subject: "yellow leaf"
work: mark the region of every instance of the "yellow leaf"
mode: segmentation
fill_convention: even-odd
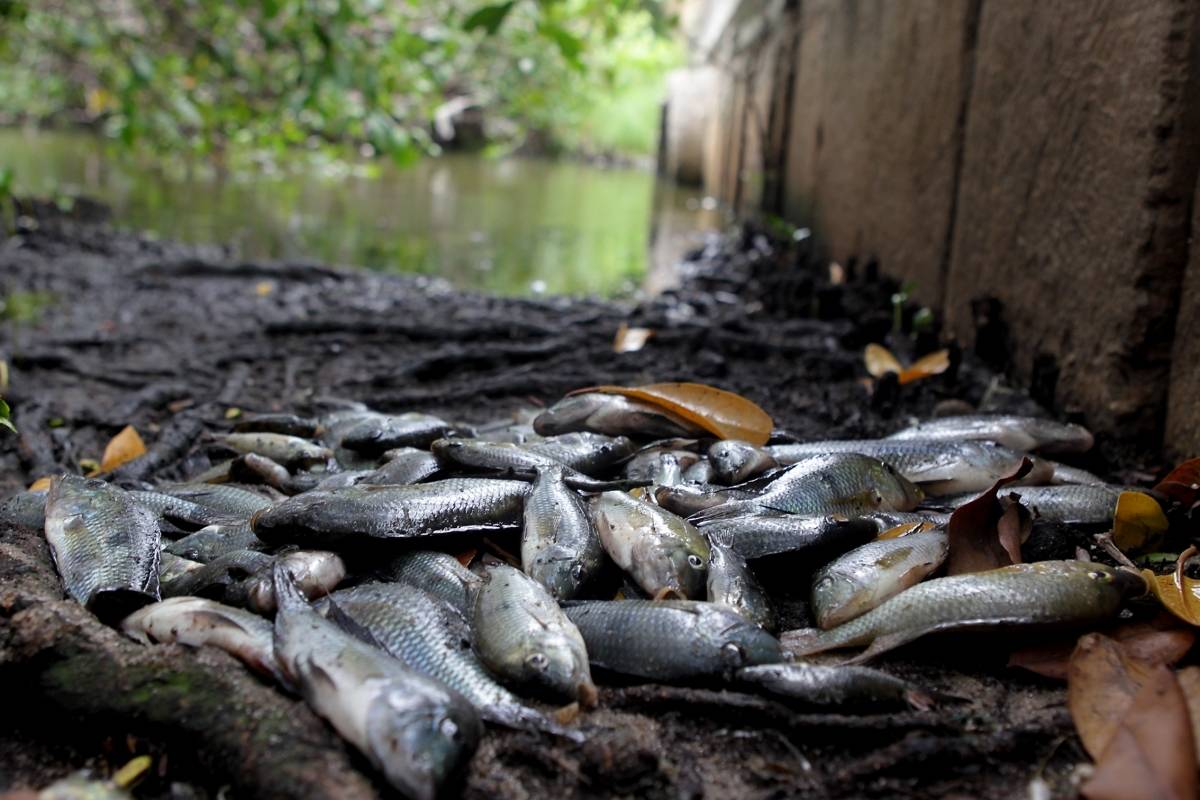
[[[240,417],[242,413],[241,409],[236,407],[230,407],[225,411],[224,415],[225,419],[229,420],[236,419]]]
[[[876,540],[885,540],[899,538],[914,533],[933,529],[937,526],[928,521],[902,523],[877,535]]]
[[[125,765],[113,775],[112,782],[122,788],[128,788],[138,781],[149,769],[153,763],[149,755],[142,755],[134,758]]]
[[[87,458],[83,458],[79,460],[78,465],[87,477],[91,477],[100,473],[100,465],[95,459]]]
[[[618,329],[612,346],[615,353],[635,352],[643,348],[647,341],[655,334],[652,329],[636,327],[632,328],[623,322]]]
[[[1162,604],[1172,614],[1190,624],[1200,626],[1200,580],[1189,578],[1182,573],[1186,561],[1197,551],[1194,545],[1179,556],[1174,573],[1166,575],[1158,575],[1147,569],[1142,569],[1141,574],[1148,585],[1150,591]]]
[[[945,372],[950,367],[949,351],[944,349],[929,354],[919,359],[910,366],[900,371],[898,378],[899,384],[905,384],[916,380]]]
[[[721,439],[740,439],[757,446],[765,445],[774,426],[771,417],[755,403],[737,394],[707,385],[694,383],[659,383],[635,387],[626,387],[607,385],[579,389],[569,394],[592,392],[618,394],[654,405],[700,427]]]
[[[256,294],[261,297],[265,297],[269,295],[274,291],[275,285],[273,281],[261,281],[256,284],[255,289]]]
[[[0,395],[6,392],[9,386],[9,369],[7,361],[3,359],[0,359]]]
[[[106,446],[99,468],[97,472],[108,472],[145,454],[146,450],[145,444],[135,428],[126,425]]]
[[[33,491],[48,490],[52,480],[52,476],[42,476],[29,485],[29,491]]]
[[[1141,492],[1128,491],[1120,493],[1114,513],[1112,538],[1117,547],[1125,553],[1147,552],[1157,549],[1169,524],[1161,507],[1155,499]]]
[[[867,371],[872,377],[879,378],[890,372],[901,373],[904,367],[891,351],[881,345],[872,343],[867,345],[864,351],[864,359]]]

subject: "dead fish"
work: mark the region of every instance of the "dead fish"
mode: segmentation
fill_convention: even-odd
[[[623,674],[665,681],[729,674],[744,666],[776,662],[784,660],[779,641],[760,627],[746,620],[725,606],[705,602],[681,601],[622,600],[618,601],[574,601],[563,608],[582,634],[592,665]]]
[[[743,617],[769,631],[774,631],[776,623],[775,611],[768,597],[741,555],[726,546],[710,540],[710,554],[708,562],[707,591],[707,601],[730,608]]]
[[[325,491],[311,491],[288,499],[255,515],[251,523],[255,534],[268,543],[292,543],[304,546],[324,547],[347,541],[417,537],[456,531],[486,528],[498,529],[512,527],[518,523],[524,500],[531,487],[524,481],[468,478],[401,486],[353,486]]]
[[[256,484],[265,484],[287,495],[293,495],[315,488],[319,482],[318,477],[310,473],[301,473],[294,475],[283,465],[268,458],[254,453],[247,453],[232,461],[229,470],[230,480],[241,483]]]
[[[272,560],[283,566],[293,578],[296,585],[306,598],[313,600],[331,593],[346,576],[346,566],[337,554],[325,551],[298,550],[278,556]],[[258,614],[271,615],[276,611],[273,576],[266,570],[261,570],[246,580],[245,585],[239,588],[239,596],[244,596],[247,607]]]
[[[948,523],[950,514],[942,512],[929,510],[924,510],[912,512],[886,511],[881,510],[862,515],[862,519],[870,520],[876,524],[878,533],[884,533],[900,526],[916,526],[944,528]],[[970,495],[974,497],[978,495]]]
[[[151,511],[157,516],[187,530],[196,530],[215,523],[219,520],[218,514],[210,509],[185,499],[175,497],[161,492],[132,490],[128,494],[135,502]]]
[[[581,496],[563,483],[563,466],[540,469],[524,508],[521,547],[521,562],[526,573],[545,588],[557,601],[574,598],[590,585],[604,568],[605,554],[596,526]]]
[[[309,705],[380,770],[395,789],[416,800],[432,800],[451,777],[459,773],[474,752],[483,731],[474,709],[459,693],[418,672],[382,650],[350,634],[312,609],[299,591],[290,582],[283,566],[276,566],[275,575],[279,611],[275,618],[273,644],[277,662],[290,683],[298,688]]]
[[[0,504],[0,518],[14,524],[33,529],[43,529],[45,524],[45,509],[47,490],[41,490],[33,491],[27,490],[16,493]]]
[[[728,547],[747,560],[791,552],[835,555],[872,540],[879,533],[876,524],[868,518],[818,517],[805,517],[771,510],[699,524],[700,530],[713,541]]]
[[[269,547],[255,535],[247,522],[234,524],[214,524],[176,540],[164,548],[164,552],[196,562],[207,563],[222,556],[237,551],[250,550],[263,551]]]
[[[409,584],[425,591],[445,601],[459,612],[465,619],[469,614],[474,602],[474,595],[482,582],[481,578],[449,554],[435,551],[411,551],[395,558],[387,567],[380,571],[381,577],[389,581]]]
[[[1111,524],[1118,498],[1125,489],[1119,486],[1101,485],[1065,485],[1057,486],[1005,487],[1001,492],[1019,495],[1022,503],[1030,509],[1038,519],[1054,522],[1081,524]]]
[[[299,437],[308,439],[318,435],[319,423],[316,419],[287,413],[256,413],[241,415],[234,426],[234,432],[245,433],[254,432],[279,434]]]
[[[1106,483],[1102,478],[1084,469],[1052,461],[1047,461],[1054,472],[1049,482],[1053,485],[1098,485]]]
[[[740,440],[725,440],[714,443],[708,450],[707,458],[712,465],[718,482],[728,485],[738,484],[772,469],[778,468],[779,464],[768,451]]]
[[[673,449],[664,450],[655,448],[642,451],[633,457],[625,466],[624,474],[630,480],[662,486],[674,486],[683,483],[683,471],[700,460],[700,455],[689,451]]]
[[[671,591],[682,598],[699,598],[704,594],[709,548],[705,539],[692,524],[654,505],[623,492],[605,492],[592,500],[592,511],[601,544],[612,560],[630,575],[647,594],[658,598]]]
[[[498,682],[482,665],[471,648],[469,627],[463,617],[446,603],[415,586],[401,583],[367,583],[335,592],[328,600],[351,620],[363,628],[390,654],[418,672],[444,683],[463,695],[485,720],[521,730],[540,730],[580,740],[578,731],[567,729],[528,705]]]
[[[224,554],[205,564],[199,569],[190,570],[174,576],[162,584],[163,597],[200,596],[216,599],[224,599],[229,588],[241,581],[270,568],[276,560],[272,555],[248,550],[239,550]]]
[[[870,645],[851,662],[860,662],[934,632],[1009,627],[1084,626],[1110,620],[1118,611],[1125,596],[1146,591],[1143,579],[1135,574],[1092,562],[1072,561],[1048,561],[1013,565],[989,571],[932,579],[907,589],[866,614],[829,630],[798,630],[783,634],[784,646],[799,657],[835,649]]]
[[[509,683],[552,698],[577,701],[587,708],[596,704],[597,692],[592,682],[585,645],[578,631],[543,587],[527,575],[507,565],[496,565],[487,570],[483,584],[476,595],[471,622],[473,646],[481,661]]]
[[[932,530],[915,532],[898,538],[873,541],[846,553],[825,566],[814,575],[811,596],[813,614],[818,627],[829,630],[869,611],[904,590],[915,585],[937,570],[946,558],[949,543],[946,531]]]
[[[165,551],[160,554],[160,568],[159,572],[160,588],[163,583],[167,583],[189,572],[202,568],[205,564],[177,556]]]
[[[1028,416],[979,414],[971,415],[951,416],[925,421],[892,434],[889,439],[957,442],[968,441],[991,441],[1021,452],[1078,453],[1085,452],[1093,446],[1094,440],[1092,434],[1082,426]]]
[[[382,455],[386,462],[362,478],[359,483],[382,485],[387,484],[413,484],[425,481],[438,473],[440,466],[435,456],[428,451],[416,448],[406,447],[388,450]]]
[[[769,446],[768,450],[782,463],[797,463],[809,458],[836,453],[857,453],[886,462],[906,479],[920,486],[925,493],[937,495],[982,491],[989,488],[1000,478],[1013,474],[1022,463],[1023,454],[990,442],[949,442],[895,439],[876,440],[845,440]],[[1053,472],[1046,462],[1035,459],[1033,472],[1026,476],[1029,481],[1046,482]]]
[[[263,676],[281,680],[275,659],[272,641],[273,631],[271,623],[257,614],[207,599],[195,597],[174,597],[143,607],[124,619],[121,624],[122,632],[141,643],[178,643],[194,647],[212,646],[226,651]]]
[[[808,707],[817,707],[840,713],[855,712],[878,713],[909,708],[926,709],[934,704],[933,698],[923,690],[903,680],[873,668],[845,665],[833,666],[798,662],[743,667],[735,673],[735,681],[763,689],[775,695]]]
[[[46,499],[45,534],[56,567],[70,596],[103,619],[119,619],[139,607],[159,599],[159,569],[160,531],[153,513],[138,504],[123,490],[99,480],[61,474],[53,480]]]
[[[376,414],[362,417],[342,430],[338,441],[341,447],[368,454],[380,454],[386,451],[402,447],[427,448],[434,441],[447,435],[453,428],[447,421],[433,415],[421,413],[405,413],[397,415]]]
[[[655,502],[663,508],[673,513],[686,518],[706,509],[721,505],[732,500],[753,500],[754,493],[746,491],[737,491],[723,487],[709,485],[702,486],[676,485],[678,486],[654,486],[653,494]]]
[[[300,437],[271,433],[233,433],[217,436],[218,441],[235,451],[245,454],[253,453],[271,460],[290,468],[306,467],[324,464],[334,457],[332,450]]]
[[[248,520],[255,512],[271,506],[274,501],[260,493],[236,486],[223,484],[201,484],[178,484],[163,489],[164,493],[199,504],[220,514],[235,518]]]
[[[564,398],[537,416],[532,423],[535,431],[544,436],[582,431],[589,431],[607,435],[657,439],[673,437],[693,437],[707,435],[702,428],[662,408],[615,394],[585,393]]]
[[[692,484],[702,486],[707,486],[713,483],[716,478],[715,470],[711,462],[707,459],[702,459],[697,461],[689,467],[685,469],[682,476],[682,480],[684,484]]]
[[[588,432],[575,432],[542,438],[524,443],[525,448],[531,452],[548,457],[583,474],[595,477],[632,455],[636,449],[634,442],[626,436],[609,436]]]
[[[450,467],[456,466],[500,472],[519,473],[525,475],[534,474],[537,470],[552,467],[562,467],[564,476],[573,487],[588,491],[602,491],[613,488],[610,482],[598,481],[580,473],[548,456],[531,451],[521,445],[505,443],[487,442],[458,438],[437,440],[430,447],[440,463]]]

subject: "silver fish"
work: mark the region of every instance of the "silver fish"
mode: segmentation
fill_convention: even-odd
[[[245,454],[256,454],[291,468],[323,464],[333,457],[333,452],[329,449],[302,438],[277,433],[233,433],[217,437],[219,442],[238,452]]]
[[[248,520],[256,511],[272,506],[273,500],[263,494],[236,486],[199,483],[197,484],[180,484],[168,487],[162,490],[166,494],[193,502],[223,515]]]
[[[978,414],[944,417],[923,422],[892,434],[889,439],[957,442],[968,441],[988,441],[995,442],[1017,451],[1029,452],[1036,451],[1055,453],[1079,453],[1088,451],[1094,443],[1092,434],[1081,426],[1041,418],[1011,415]]]
[[[261,432],[281,434],[307,438],[317,435],[319,428],[319,423],[316,419],[285,413],[252,413],[240,416],[234,426],[234,432]]]
[[[543,587],[527,575],[507,565],[495,565],[488,570],[483,584],[476,596],[471,623],[474,647],[482,662],[507,681],[551,697],[579,701],[584,707],[595,705],[597,693],[591,677],[585,645],[578,631]]]
[[[604,549],[594,522],[579,494],[564,484],[562,467],[541,469],[524,508],[521,547],[521,562],[526,573],[543,586],[558,600],[570,599],[579,595],[602,571],[605,561]]]
[[[350,634],[316,612],[290,582],[282,566],[275,571],[279,610],[275,618],[273,646],[278,664],[289,681],[298,688],[310,706],[384,773],[389,783],[410,798],[432,800],[444,784],[462,768],[475,750],[483,730],[477,714],[463,697],[445,685],[421,674],[392,656]]]
[[[740,440],[724,440],[714,443],[708,450],[707,458],[712,465],[718,482],[728,485],[738,484],[780,465],[768,451]]]
[[[37,529],[45,528],[45,509],[47,489],[33,491],[27,490],[13,495],[0,504],[0,519],[25,527]]]
[[[636,446],[630,439],[624,436],[613,437],[587,432],[575,432],[554,436],[550,436],[525,443],[525,448],[531,452],[548,457],[586,475],[595,476],[611,468],[634,453]]]
[[[642,438],[692,437],[705,435],[704,429],[659,407],[619,395],[598,393],[584,393],[565,398],[541,413],[533,422],[534,431],[544,436],[582,431],[587,431],[614,436],[628,436]]]
[[[307,599],[312,600],[326,595],[333,591],[346,575],[346,566],[337,554],[325,551],[298,550],[277,557],[272,560],[283,566],[292,577],[296,585]],[[246,599],[246,606],[258,614],[271,615],[276,611],[276,602],[273,577],[268,571],[264,570],[250,577],[239,591]]]
[[[409,447],[388,450],[383,455],[385,463],[362,478],[361,483],[372,484],[410,484],[422,482],[434,476],[440,468],[436,457],[428,451]]]
[[[254,534],[247,522],[234,524],[214,524],[179,539],[164,547],[164,552],[183,558],[202,563],[208,563],[222,556],[236,551],[251,550],[263,551],[268,547]]]
[[[473,606],[475,593],[482,582],[480,576],[461,564],[458,559],[447,553],[432,551],[411,551],[395,558],[389,565],[380,572],[380,576],[390,581],[404,583],[417,587],[445,601],[466,618]]]
[[[263,553],[247,550],[240,550],[227,553],[205,564],[199,569],[189,570],[173,576],[162,584],[162,596],[167,597],[190,596],[202,596],[214,599],[225,599],[227,591],[236,584],[271,567],[275,561],[274,557]]]
[[[159,574],[160,586],[173,580],[187,573],[203,568],[205,564],[177,556],[165,551],[160,554],[160,567]]]
[[[710,540],[710,555],[708,563],[707,601],[731,608],[745,618],[769,631],[775,630],[776,618],[774,609],[767,595],[742,556],[729,547]]]
[[[873,541],[846,553],[825,566],[814,575],[812,587],[812,609],[818,627],[828,629],[844,623],[869,611],[904,590],[922,581],[940,567],[948,552],[949,541],[945,530],[918,531],[898,538]]]
[[[761,688],[773,694],[806,706],[827,708],[838,713],[857,711],[877,713],[908,708],[926,709],[933,704],[933,700],[926,692],[903,680],[872,668],[846,665],[834,666],[794,662],[743,667],[734,674],[737,682]]]
[[[728,547],[744,558],[750,560],[788,552],[838,554],[873,539],[878,532],[877,526],[871,519],[859,517],[847,519],[842,517],[806,517],[772,510],[701,523],[700,530],[713,541]]]
[[[45,533],[55,565],[70,596],[103,618],[119,618],[141,606],[159,599],[159,569],[160,531],[153,513],[138,504],[123,490],[99,480],[63,474],[52,481],[47,497],[45,515]]]
[[[1141,576],[1096,563],[1077,561],[1044,561],[1010,566],[983,572],[951,576],[925,581],[904,591],[865,614],[830,630],[799,630],[783,634],[784,645],[799,657],[834,649],[870,645],[851,662],[863,661],[937,631],[981,629],[1014,626],[1081,626],[1109,621],[1118,611],[1125,596],[1146,591]]]
[[[697,461],[686,469],[683,473],[682,480],[684,484],[692,484],[702,486],[707,486],[713,483],[716,477],[715,470],[711,462],[707,459],[702,459]]]
[[[174,597],[143,607],[124,619],[121,624],[122,631],[135,640],[145,643],[178,643],[194,647],[212,646],[224,650],[240,660],[256,672],[266,677],[281,679],[274,655],[272,623],[256,614],[207,599],[194,597]]]
[[[138,504],[152,511],[157,516],[188,530],[196,530],[217,522],[219,516],[210,509],[190,501],[159,492],[130,490],[128,495]]]
[[[706,602],[623,600],[619,601],[576,601],[563,608],[582,634],[592,664],[618,673],[665,681],[728,674],[741,667],[784,660],[779,641],[762,629],[724,606]]]
[[[1056,522],[1082,524],[1104,524],[1111,523],[1119,495],[1125,491],[1123,487],[1102,484],[1098,485],[1070,485],[1035,487],[1005,487],[1001,493],[1017,494],[1038,519]]]
[[[629,574],[645,592],[657,598],[671,592],[684,598],[695,598],[703,596],[709,552],[707,541],[692,524],[652,504],[623,492],[606,492],[593,499],[592,510],[601,544],[615,563]]]
[[[411,412],[397,415],[376,414],[363,416],[340,431],[339,443],[341,447],[368,454],[378,454],[400,447],[427,447],[434,441],[450,432],[452,426],[443,419],[429,414]]]

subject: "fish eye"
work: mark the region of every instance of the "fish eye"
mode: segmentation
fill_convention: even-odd
[[[545,670],[549,664],[549,660],[544,653],[536,652],[527,657],[526,664],[535,670],[540,672]]]
[[[722,652],[731,663],[737,664],[741,664],[745,663],[746,657],[745,649],[733,642],[729,642],[722,647]]]
[[[461,737],[461,730],[454,720],[447,717],[442,719],[438,727],[441,735],[449,739],[456,741]]]
[[[695,554],[688,554],[687,561],[690,566],[695,569],[700,569],[703,565],[703,561],[700,557]]]
[[[1107,572],[1095,570],[1097,571],[1089,571],[1088,575],[1091,579],[1104,582],[1110,582],[1113,580],[1113,576]]]

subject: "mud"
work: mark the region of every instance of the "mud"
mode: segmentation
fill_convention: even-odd
[[[31,320],[0,327],[0,355],[10,366],[9,398],[21,437],[0,436],[0,495],[101,454],[108,439],[128,423],[144,434],[151,453],[117,472],[119,481],[179,478],[208,466],[203,434],[225,429],[231,407],[244,411],[305,410],[327,397],[357,399],[382,410],[426,410],[477,424],[552,401],[568,390],[594,384],[697,380],[740,392],[767,408],[780,428],[801,439],[877,436],[955,402],[996,411],[1037,411],[1026,395],[1009,389],[975,355],[954,350],[952,368],[943,375],[901,387],[889,378],[868,389],[861,353],[865,343],[885,340],[909,358],[938,345],[936,329],[910,342],[892,336],[894,286],[867,264],[836,284],[805,242],[778,243],[751,227],[713,243],[686,265],[683,289],[641,302],[585,299],[500,299],[458,292],[438,280],[396,277],[314,264],[233,262],[222,249],[190,247],[114,231],[83,211],[72,217],[29,203],[20,231],[0,246],[0,292],[47,300]],[[492,730],[473,761],[462,793],[469,798],[580,797],[1012,797],[1037,775],[1067,792],[1075,765],[1084,761],[1058,684],[1004,667],[1013,639],[987,636],[915,645],[883,660],[882,667],[956,698],[930,711],[858,716],[815,714],[716,686],[609,685],[583,723],[593,734],[582,746],[525,733]],[[142,796],[213,796],[228,784],[242,797],[261,789],[261,769],[249,780],[237,762],[216,769],[194,754],[188,727],[134,713],[113,716],[42,700],[37,662],[21,664],[0,635],[0,680],[32,689],[0,721],[0,790],[35,785],[84,766],[119,765],[134,752],[153,752],[160,766]],[[809,564],[783,558],[764,572],[789,625],[803,624]],[[1135,479],[1155,464],[1131,442],[1104,442],[1079,465],[1119,480]],[[1032,543],[1037,558],[1072,553],[1089,538],[1053,530]],[[621,323],[656,331],[639,352],[613,353],[613,337]],[[45,567],[26,534],[0,531],[0,543]],[[4,581],[23,581],[19,560],[10,562]]]

